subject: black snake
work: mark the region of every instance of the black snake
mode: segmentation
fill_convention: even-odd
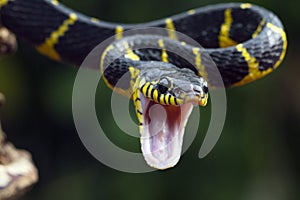
[[[261,7],[245,3],[232,3],[209,6],[193,10],[177,15],[148,23],[136,24],[115,24],[88,17],[74,11],[62,5],[57,0],[0,0],[0,9],[1,23],[18,36],[32,44],[41,53],[55,60],[80,65],[91,50],[107,38],[116,35],[113,43],[109,44],[99,59],[99,64],[103,74],[106,84],[120,93],[131,97],[136,107],[136,111],[140,126],[142,149],[145,158],[148,164],[159,169],[167,168],[175,165],[180,157],[184,127],[194,104],[205,106],[208,98],[208,88],[220,86],[215,81],[207,56],[212,59],[220,73],[225,87],[242,85],[258,79],[268,74],[278,67],[284,58],[287,47],[287,38],[280,20],[271,12]],[[124,35],[126,30],[145,27],[154,27],[165,28],[165,35],[145,34],[140,34],[129,36]],[[159,116],[151,116],[150,108],[158,104],[162,105],[166,112],[166,121],[158,126],[156,122],[160,120]],[[199,48],[180,40],[176,31],[181,32],[192,38],[204,48]],[[193,58],[193,63],[189,62],[177,54],[167,49],[178,49]],[[118,85],[119,79],[127,74],[127,78],[124,84]],[[121,57],[113,59],[116,53],[125,52]],[[137,48],[145,44],[148,48]]]

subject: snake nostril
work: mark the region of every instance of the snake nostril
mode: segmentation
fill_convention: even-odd
[[[207,94],[208,92],[208,87],[207,86],[203,86],[203,88],[202,88],[204,93]]]

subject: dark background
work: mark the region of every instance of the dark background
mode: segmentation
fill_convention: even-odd
[[[102,164],[93,158],[83,146],[75,129],[72,116],[71,101],[73,83],[76,73],[76,68],[54,62],[40,55],[26,44],[19,42],[19,52],[0,61],[0,91],[4,93],[7,101],[0,114],[3,127],[9,138],[16,146],[30,151],[39,170],[40,181],[23,199],[34,200],[70,199],[74,200],[89,199],[171,199],[248,200],[294,200],[299,199],[300,175],[299,149],[300,139],[300,90],[299,79],[300,71],[297,66],[299,62],[298,49],[300,32],[298,27],[300,20],[299,13],[300,3],[296,1],[268,0],[250,1],[268,8],[279,16],[285,26],[289,43],[286,58],[278,69],[267,77],[248,85],[227,90],[228,106],[226,122],[220,139],[211,153],[203,159],[199,159],[197,155],[203,139],[209,117],[209,112],[203,111],[201,126],[196,139],[174,169],[143,174],[131,174],[117,171]],[[65,4],[88,15],[97,17],[102,20],[118,22],[142,22],[157,19],[209,4],[225,2],[220,0],[192,0],[188,1],[178,0],[153,0],[149,1],[133,0],[118,0],[100,1],[92,0],[80,1],[62,0]],[[113,134],[109,136],[114,142],[131,150],[139,151],[138,139],[127,140],[113,122],[109,108],[109,90],[102,87],[106,94],[99,97],[99,109],[105,118],[103,123]]]

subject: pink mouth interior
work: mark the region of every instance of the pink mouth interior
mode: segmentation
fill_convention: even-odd
[[[158,169],[165,169],[173,166],[180,160],[185,125],[193,107],[192,103],[188,103],[178,106],[164,105],[158,104],[153,101],[151,101],[146,98],[141,94],[141,106],[143,110],[143,126],[141,136],[141,142],[142,150],[144,157],[146,161],[149,165]]]

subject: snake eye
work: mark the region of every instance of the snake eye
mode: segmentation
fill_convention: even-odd
[[[171,86],[171,85],[170,81],[166,78],[162,78],[159,82],[157,87],[158,91],[162,94],[166,93]]]
[[[158,85],[157,90],[158,88],[159,93],[164,94],[168,91],[168,88],[163,85],[159,84]]]

